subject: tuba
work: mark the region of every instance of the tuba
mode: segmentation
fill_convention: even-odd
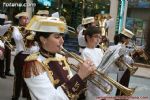
[[[109,93],[112,91],[112,85],[113,85],[126,95],[129,96],[133,94],[135,90],[135,88],[128,88],[124,86],[117,82],[107,75],[99,68],[95,71],[94,75],[95,74],[98,78],[99,77],[110,85],[111,88],[106,88],[105,86],[101,85],[101,83],[94,78],[93,77],[91,78],[86,78],[99,88],[106,93],[110,92]],[[72,57],[81,63],[84,63],[82,62],[85,60],[81,59],[81,57],[76,54],[74,54],[68,51],[62,47],[62,51],[63,53],[68,55]],[[78,68],[75,66],[71,66],[71,68],[77,72]]]
[[[98,15],[98,25],[102,33],[102,42],[103,43],[99,44],[99,47],[105,51],[106,51],[107,47],[108,49],[109,42],[107,38],[108,34],[108,32],[106,30],[106,24],[107,18],[103,15]]]

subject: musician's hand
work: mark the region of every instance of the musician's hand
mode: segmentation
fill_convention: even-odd
[[[80,62],[79,67],[78,75],[79,75],[81,79],[83,79],[87,78],[90,74],[95,73],[93,72],[97,69],[96,68],[92,61],[91,60],[87,60],[85,61],[81,64]]]
[[[142,55],[144,52],[144,50],[140,49],[136,49],[138,50],[133,51],[131,55],[132,55],[133,58],[137,57],[141,57],[139,56]]]
[[[136,52],[140,55],[142,55],[144,52],[144,50],[142,49],[138,49]]]

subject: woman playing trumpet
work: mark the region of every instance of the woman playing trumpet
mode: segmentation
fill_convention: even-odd
[[[66,27],[65,23],[56,18],[50,17],[35,16],[31,19],[31,23],[28,24],[27,29],[27,30],[31,30],[36,31],[36,33],[35,38],[38,43],[40,47],[40,49],[38,53],[32,54],[26,58],[23,73],[24,79],[30,91],[30,92],[32,99],[37,100],[71,100],[78,96],[78,95],[84,88],[84,83],[85,85],[84,79],[94,72],[95,71],[95,67],[90,60],[87,60],[82,63],[78,64],[79,69],[77,73],[73,76],[70,70],[70,68],[66,61],[66,58],[58,53],[61,51],[61,46],[62,46],[64,42],[63,38],[63,34],[65,31],[65,27]],[[37,23],[39,24],[34,24]]]

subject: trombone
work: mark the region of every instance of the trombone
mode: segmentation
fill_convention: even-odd
[[[133,75],[138,69],[138,67],[134,67],[133,65],[133,67],[131,66],[127,63],[123,61],[122,57],[120,57],[118,61],[120,63],[126,66],[128,70],[129,70],[131,75]]]
[[[128,88],[115,81],[110,77],[104,73],[100,70],[96,70],[95,73],[96,75],[105,81],[109,84],[111,88],[109,89],[104,86],[103,86],[101,83],[99,87],[99,83],[101,82],[96,81],[95,78],[92,78],[88,80],[90,81],[95,85],[101,89],[106,93],[110,92],[109,93],[112,91],[112,85],[113,85],[126,95],[129,96],[133,94],[135,90],[135,88]],[[83,63],[84,60],[83,59],[79,59],[80,57],[76,54],[77,55],[73,54],[62,47],[61,48],[63,53],[64,53],[71,56],[72,57],[81,63]],[[71,66],[72,69],[76,71],[78,70],[78,68],[74,66]]]

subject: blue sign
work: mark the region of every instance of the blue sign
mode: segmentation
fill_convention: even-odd
[[[46,6],[50,7],[51,5],[52,0],[38,0],[39,3],[45,6]]]

